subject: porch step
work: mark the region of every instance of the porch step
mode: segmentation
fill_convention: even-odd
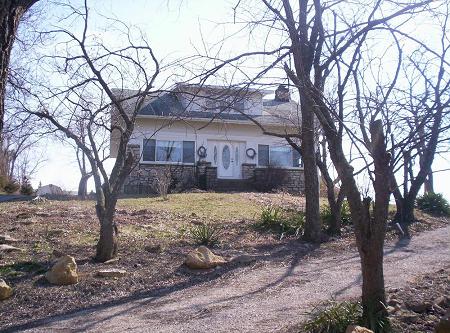
[[[248,180],[244,179],[217,179],[216,184],[214,189],[219,192],[243,191],[247,191],[250,189],[250,185]]]

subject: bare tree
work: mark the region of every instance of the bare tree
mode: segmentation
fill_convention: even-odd
[[[362,273],[362,298],[365,320],[384,318],[387,314],[384,306],[385,300],[383,268],[383,248],[391,189],[389,180],[393,172],[394,164],[391,149],[387,144],[386,133],[390,133],[387,120],[390,116],[387,102],[397,84],[398,74],[388,75],[388,82],[381,86],[365,84],[374,88],[373,95],[379,95],[376,101],[378,107],[371,112],[363,107],[364,101],[358,91],[360,77],[354,73],[362,73],[375,65],[363,46],[374,34],[382,33],[395,44],[396,36],[402,36],[402,28],[414,15],[438,7],[438,2],[422,1],[401,3],[391,6],[391,2],[376,1],[370,6],[362,2],[352,3],[351,11],[346,2],[338,1],[327,2],[302,0],[297,2],[286,0],[262,0],[266,9],[261,16],[255,15],[256,5],[246,10],[251,13],[247,26],[253,34],[257,26],[262,27],[267,34],[274,33],[282,45],[278,44],[271,50],[267,50],[270,43],[267,37],[261,51],[248,52],[224,61],[213,70],[219,70],[231,63],[236,63],[246,57],[257,57],[261,55],[275,58],[251,79],[249,84],[258,84],[263,76],[282,63],[284,71],[297,90],[304,120],[301,134],[283,135],[293,141],[302,139],[300,150],[304,159],[309,157],[309,168],[316,168],[316,140],[312,138],[314,117],[321,124],[323,135],[327,142],[329,154],[341,183],[342,194],[347,197],[355,230],[357,248],[360,254]],[[369,190],[362,192],[356,177],[364,171],[371,185]],[[348,138],[350,145],[359,154],[360,170],[355,171],[356,159],[350,157],[344,137]],[[402,57],[398,55],[394,68],[400,66]],[[276,134],[262,130],[266,134]],[[374,198],[368,196],[372,191]],[[242,6],[242,0],[237,7]],[[362,111],[362,118],[358,110]],[[308,156],[312,152],[314,157]],[[374,49],[381,48],[375,45]]]
[[[19,24],[22,17],[30,7],[39,0],[3,0],[0,9],[0,67],[0,136],[3,131],[3,122],[5,107],[5,99],[6,87],[8,79],[8,73],[11,53]]]
[[[92,15],[85,0],[83,8],[77,8],[69,4],[63,5],[63,9],[69,13],[64,17],[77,18],[74,22],[81,23],[81,27],[69,29],[70,25],[63,19],[56,28],[46,32],[56,36],[60,42],[54,54],[40,58],[38,64],[44,69],[54,68],[56,77],[60,76],[62,85],[57,82],[53,86],[48,82],[41,82],[37,89],[27,92],[33,99],[26,107],[28,113],[37,117],[50,127],[62,133],[81,150],[89,162],[96,189],[96,211],[100,226],[100,237],[97,244],[96,259],[103,262],[116,256],[118,247],[117,238],[118,229],[115,220],[115,209],[119,193],[127,176],[134,165],[135,157],[126,149],[133,132],[136,116],[150,92],[154,89],[155,81],[160,71],[160,66],[152,49],[140,33],[138,41],[134,38],[133,29],[117,19],[109,21],[114,29],[115,41],[121,41],[120,46],[108,45],[98,36],[92,34],[89,29],[90,15]],[[94,133],[102,129],[111,135],[117,146],[117,157],[110,173],[106,170]],[[85,143],[75,126],[80,122],[86,124],[87,139]],[[81,107],[82,112],[74,112]],[[124,90],[131,86],[133,90]]]

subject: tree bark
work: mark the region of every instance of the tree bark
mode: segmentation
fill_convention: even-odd
[[[431,170],[427,177],[424,183],[424,192],[427,193],[434,193],[434,186],[433,173]]]
[[[316,151],[317,147],[315,137],[316,137],[315,128],[315,120],[314,112],[312,109],[313,101],[300,91],[302,122],[302,140],[301,145],[303,154],[302,159],[304,166],[305,192],[305,222],[304,239],[313,242],[321,242],[322,225],[320,217],[319,188],[318,173],[316,159]]]
[[[117,254],[118,247],[117,236],[117,228],[114,222],[115,210],[117,200],[115,199],[109,198],[105,200],[105,204],[103,207],[97,203],[96,207],[97,213],[98,218],[100,222],[100,237],[96,249],[96,254],[95,259],[99,262],[104,262],[114,258]]]
[[[80,199],[86,199],[87,195],[87,183],[89,179],[91,176],[91,174],[83,174],[80,179],[78,188],[78,192],[77,194]]]
[[[3,131],[3,122],[5,106],[5,97],[8,75],[8,71],[12,47],[15,39],[20,20],[24,14],[32,5],[39,0],[3,0],[0,9],[0,136]]]

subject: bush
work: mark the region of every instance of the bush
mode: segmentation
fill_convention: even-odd
[[[354,302],[346,301],[342,302],[330,301],[323,305],[315,308],[310,314],[313,317],[302,326],[302,333],[344,333],[349,325],[358,325],[366,327],[376,333],[381,332],[392,332],[389,319],[382,315],[380,316],[376,314],[369,318],[364,318],[362,304],[359,302]]]
[[[431,193],[431,192],[417,198],[416,203],[418,209],[427,213],[434,214],[440,216],[450,216],[450,205],[448,201],[444,198],[442,194],[438,193]]]
[[[282,237],[285,235],[295,235],[297,236],[303,232],[305,220],[303,212],[299,212],[293,211],[294,212],[283,211],[280,207],[268,206],[261,212],[260,220],[255,225],[257,228],[271,231],[279,233]]]
[[[219,240],[218,235],[219,237],[219,228],[207,223],[202,223],[201,225],[197,225],[191,228],[189,232],[191,237],[196,245],[214,246],[214,245],[218,244]]]
[[[28,178],[26,177],[24,177],[20,188],[20,193],[24,195],[32,195],[34,192],[34,190]]]
[[[9,194],[12,194],[18,191],[20,187],[20,185],[14,180],[10,180],[4,187],[5,192]]]
[[[362,314],[362,305],[358,302],[343,302],[339,303],[334,301],[330,301],[325,306],[314,309],[311,313],[312,319],[305,323],[301,332],[314,333],[343,333],[349,325],[356,324],[360,322]]]
[[[350,210],[349,205],[347,200],[346,200],[342,202],[341,212],[342,226],[351,225],[352,225]],[[332,214],[331,215],[331,210],[328,204],[321,206],[321,211],[320,213],[322,221],[324,225],[330,225],[331,218]]]

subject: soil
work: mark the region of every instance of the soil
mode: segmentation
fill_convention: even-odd
[[[3,204],[0,216],[0,234],[7,233],[20,240],[14,246],[24,248],[24,252],[2,254],[0,258],[0,274],[15,290],[14,296],[0,304],[0,328],[12,330],[47,323],[48,319],[60,315],[80,316],[77,310],[88,309],[95,312],[113,308],[122,313],[122,307],[133,308],[158,300],[148,311],[164,304],[166,298],[182,297],[187,303],[204,288],[219,288],[222,292],[216,296],[221,298],[239,291],[258,294],[258,290],[268,290],[269,295],[276,296],[278,290],[287,291],[318,279],[319,275],[304,277],[289,276],[304,263],[308,263],[310,270],[330,274],[325,268],[334,264],[345,270],[345,260],[358,265],[358,259],[354,252],[354,242],[350,227],[346,228],[343,237],[330,239],[319,248],[291,237],[281,239],[276,235],[255,230],[252,219],[223,220],[215,221],[222,225],[221,244],[212,250],[228,259],[243,253],[255,255],[256,262],[234,263],[215,269],[200,271],[189,270],[183,264],[186,253],[196,247],[186,235],[185,224],[198,224],[199,216],[156,210],[119,207],[117,214],[121,229],[120,240],[120,259],[112,264],[99,264],[92,260],[98,227],[92,203],[76,201],[60,202],[52,201],[42,206],[36,206],[29,203]],[[50,268],[56,257],[62,253],[71,254],[76,257],[80,279],[79,284],[63,287],[51,286],[41,274]],[[183,312],[181,316],[167,318],[159,311],[156,320],[153,313],[150,321],[158,327],[168,320],[168,325],[151,331],[169,332],[188,317],[198,318],[201,322],[211,314],[222,309],[232,308],[239,304],[239,297],[230,305],[214,305],[217,301],[212,297],[200,305],[190,304],[199,310]],[[301,199],[274,195],[271,200],[261,194],[243,194],[253,200],[262,204],[286,205],[285,209],[296,207]],[[446,219],[420,215],[420,223],[415,223],[412,228],[413,237],[426,230],[433,230],[449,224]],[[99,278],[95,276],[96,271],[103,268],[121,268],[127,271],[126,277],[118,279]],[[115,322],[102,327],[86,326],[86,330],[117,331]],[[276,312],[285,309],[284,302],[267,303],[268,299],[264,304]],[[308,306],[319,300],[313,290],[301,296],[308,299]],[[240,328],[239,332],[252,331],[254,322],[250,320],[248,325]],[[137,320],[134,330],[139,331],[149,323]],[[233,331],[233,326],[225,320],[223,331]],[[211,331],[220,332],[214,326],[206,325]],[[395,239],[394,231],[390,231],[388,238]],[[68,325],[82,325],[79,321]],[[272,281],[274,277],[280,278],[278,282]],[[439,239],[440,232],[432,237]],[[43,331],[53,330],[47,327]],[[191,324],[201,324],[195,321]]]

